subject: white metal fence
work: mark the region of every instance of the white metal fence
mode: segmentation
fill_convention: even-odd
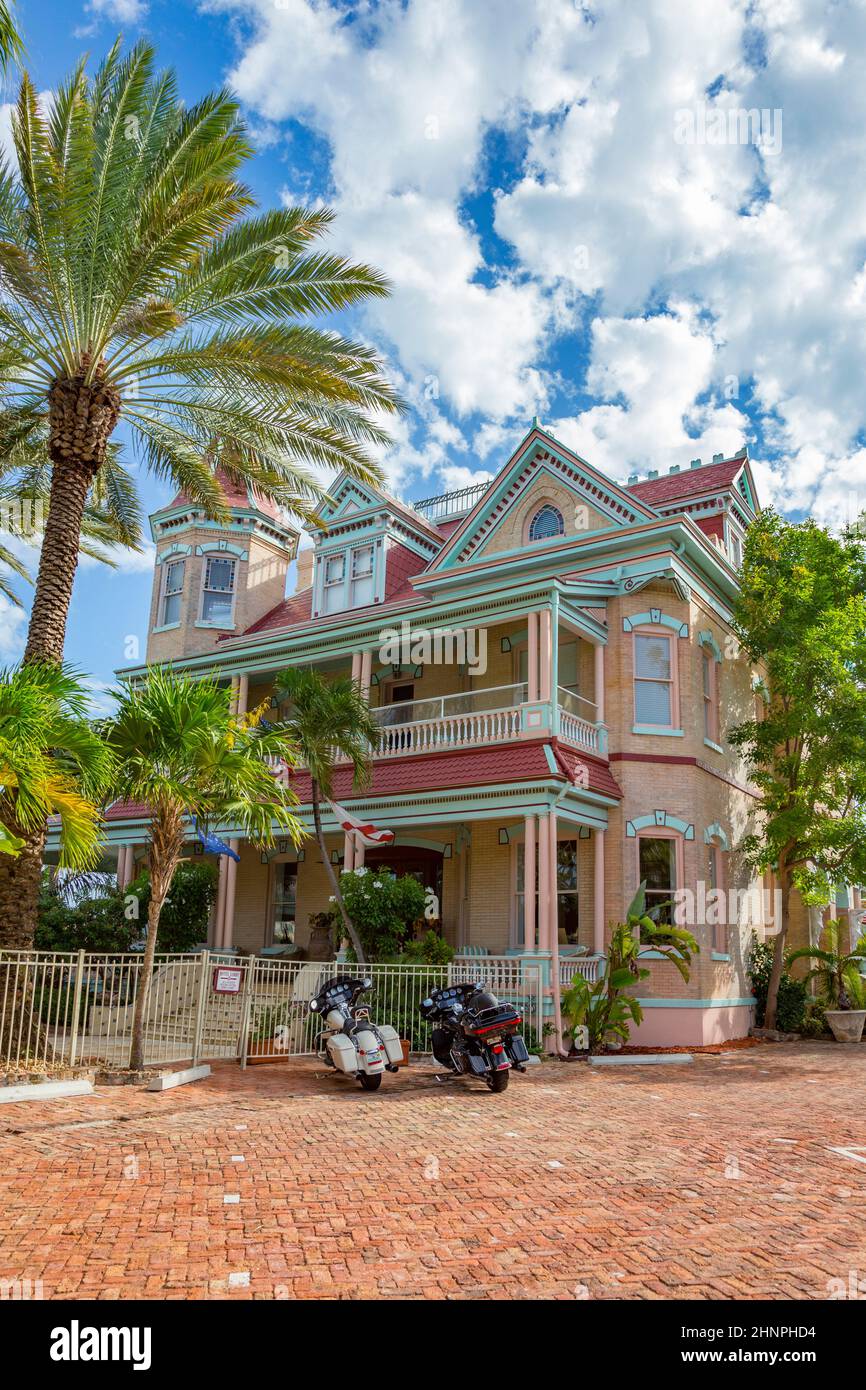
[[[161,955],[155,961],[144,1022],[144,1064],[235,1058],[244,1062],[315,1054],[320,1021],[307,1006],[326,978],[339,973],[357,973],[359,967],[301,961],[227,957],[206,951],[187,955]],[[0,955],[0,1072],[92,1064],[115,1067],[128,1066],[135,1001],[142,984],[143,960],[139,955],[2,951]],[[393,1025],[415,1053],[430,1051],[430,1027],[420,1016],[419,1005],[431,989],[462,980],[477,980],[522,1008],[526,1039],[532,1045],[542,1037],[543,983],[539,964],[516,957],[455,958],[449,965],[368,964],[364,969],[374,983],[368,999],[373,1020]],[[233,985],[231,993],[217,989],[217,983]]]

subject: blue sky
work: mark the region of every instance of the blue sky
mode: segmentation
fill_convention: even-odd
[[[263,205],[324,200],[337,210],[333,244],[382,268],[394,285],[393,297],[348,325],[377,346],[411,409],[382,460],[393,490],[410,499],[441,492],[495,472],[536,413],[559,437],[617,479],[749,445],[763,500],[837,524],[866,506],[866,330],[866,8],[857,0],[725,0],[708,7],[681,0],[360,0],[21,0],[30,67],[39,90],[49,92],[84,50],[98,60],[118,33],[149,36],[190,100],[226,80],[242,97],[257,152],[247,176]],[[103,686],[124,661],[127,636],[144,637],[150,585],[148,556],[111,571],[87,563],[78,574],[67,640],[67,656]],[[24,622],[0,607],[0,661],[20,655]],[[168,494],[141,478],[145,507],[157,506]]]

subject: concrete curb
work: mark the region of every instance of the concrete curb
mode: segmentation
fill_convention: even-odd
[[[44,1100],[93,1094],[94,1089],[93,1082],[88,1080],[71,1080],[25,1084],[5,1087],[0,1087],[0,1103],[16,1103],[22,1101]]]
[[[673,1054],[639,1054],[623,1056],[591,1056],[589,1060],[592,1066],[660,1065],[670,1064],[675,1065],[690,1064],[693,1060],[693,1055],[685,1053]]]
[[[161,1092],[205,1078],[211,1074],[211,1066],[206,1064],[176,1072],[162,1074],[154,1078],[147,1088],[148,1092]]]

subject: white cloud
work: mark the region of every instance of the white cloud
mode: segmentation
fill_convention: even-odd
[[[125,24],[136,24],[142,21],[147,13],[148,7],[146,0],[88,0],[86,10],[98,17],[104,17],[113,21]]]
[[[690,0],[601,0],[589,7],[547,0],[409,0],[356,8],[348,24],[344,5],[327,0],[210,0],[209,8],[241,14],[254,23],[232,78],[243,97],[269,124],[300,117],[329,142],[339,244],[385,269],[395,285],[394,297],[370,314],[371,332],[386,343],[417,397],[432,389],[441,414],[473,419],[473,446],[481,460],[495,462],[537,411],[595,463],[617,475],[731,450],[754,434],[748,413],[756,415],[767,456],[758,462],[764,493],[788,508],[815,508],[839,521],[862,468],[860,442],[866,428],[863,228],[866,220],[866,6],[827,6],[823,0],[729,0],[703,7]],[[484,262],[485,245],[462,214],[463,199],[487,184],[484,139],[492,129],[516,138],[517,178],[494,194],[496,231],[515,253],[507,269]],[[764,151],[748,140],[718,144],[700,134],[702,117],[741,110],[767,110],[776,146]],[[442,425],[412,452],[402,436],[388,464],[397,478],[453,466]],[[585,391],[590,404],[580,413],[566,414],[548,350],[563,332],[589,347],[587,376],[558,367],[567,392]],[[683,140],[683,112],[689,112],[695,139]]]
[[[28,618],[26,611],[12,604],[4,595],[0,593],[0,663],[9,664],[17,662],[23,654],[25,643]]]

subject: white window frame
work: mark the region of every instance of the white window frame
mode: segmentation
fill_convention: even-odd
[[[371,606],[375,598],[375,542],[369,542],[351,549],[349,559],[349,595],[351,608]],[[370,598],[363,603],[356,602],[356,584],[364,580],[369,580],[370,590]],[[362,573],[356,572],[356,563],[359,557],[369,553],[369,570]]]
[[[174,627],[180,625],[181,604],[178,605],[178,617],[169,621],[166,616],[167,602],[169,598],[178,597],[182,599],[184,585],[186,580],[185,567],[185,557],[181,555],[165,561],[163,568],[160,602],[158,613],[158,627]],[[168,591],[169,576],[173,568],[178,565],[181,567],[181,578],[180,587],[176,590]]]
[[[237,591],[237,557],[223,551],[216,550],[203,553],[198,625],[217,628],[229,628],[234,626]],[[227,619],[216,621],[205,617],[205,598],[208,593],[229,594],[231,599],[230,612]],[[213,560],[221,560],[231,565],[231,589],[210,589],[207,582],[209,564]]]

